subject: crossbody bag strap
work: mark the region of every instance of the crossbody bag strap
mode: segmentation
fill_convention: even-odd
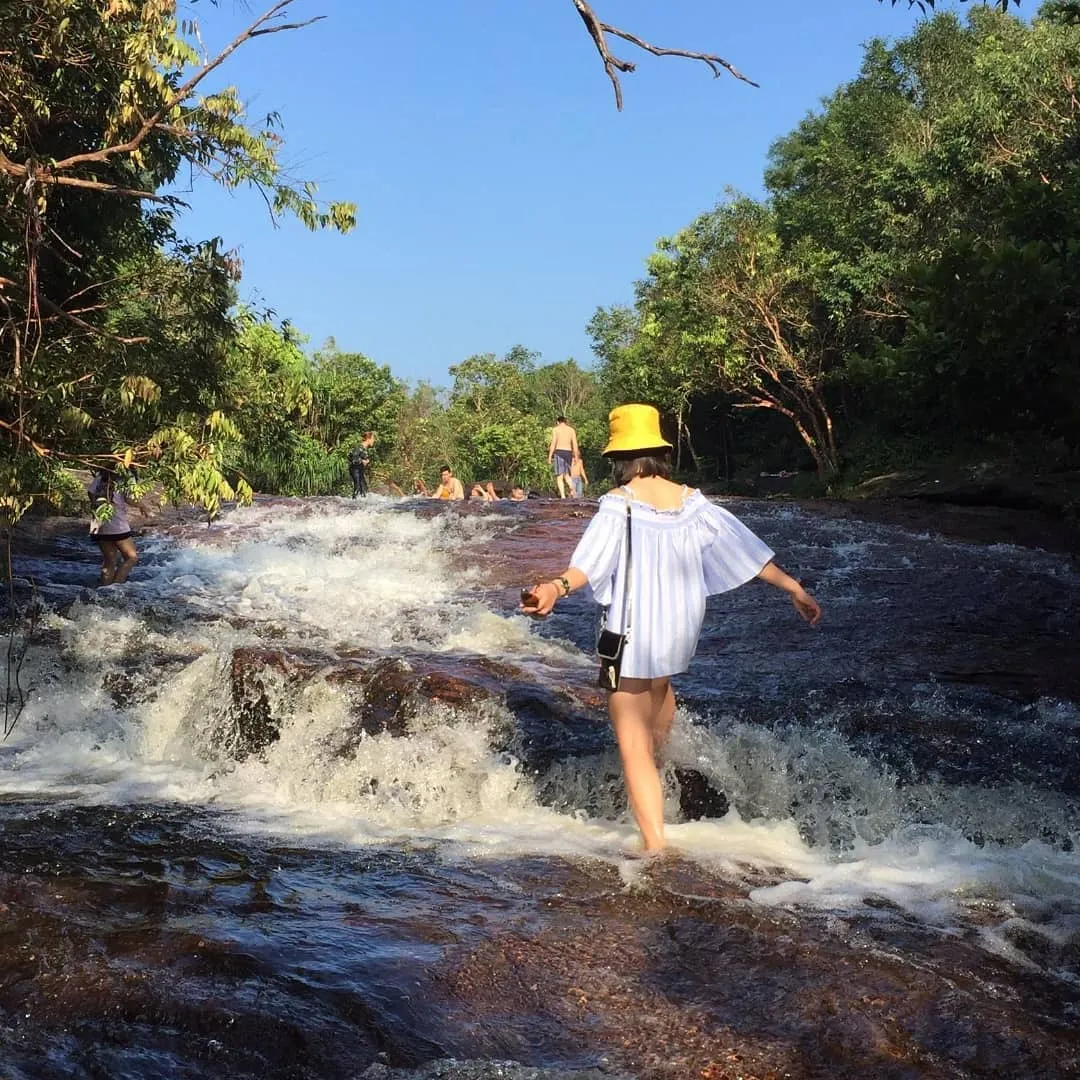
[[[626,502],[626,557],[624,565],[623,582],[623,608],[620,632],[625,636],[629,635],[632,611],[632,599],[631,595],[632,585],[631,569],[632,555],[632,516],[631,512],[632,496],[628,491]]]

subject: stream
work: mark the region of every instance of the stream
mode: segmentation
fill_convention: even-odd
[[[679,707],[665,775],[671,855],[641,860],[591,654],[597,618],[588,596],[575,594],[541,624],[516,613],[520,586],[562,571],[594,505],[554,501],[450,506],[372,496],[365,500],[263,498],[208,525],[176,515],[139,538],[140,562],[127,585],[96,589],[97,553],[80,522],[15,546],[19,597],[42,610],[19,680],[29,698],[0,759],[0,1080],[218,1080],[610,1080],[1080,1077],[1080,567],[1064,553],[956,540],[780,501],[727,503],[823,603],[821,626],[809,629],[781,594],[757,582],[711,601],[693,668],[675,681]]]

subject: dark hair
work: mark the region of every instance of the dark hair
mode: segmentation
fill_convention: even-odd
[[[453,472],[449,464],[445,464],[440,467],[440,474],[444,472]]]
[[[638,451],[610,455],[615,486],[623,486],[636,477],[647,477],[658,476],[669,480],[671,472],[668,451],[662,447],[652,451],[643,453]]]
[[[568,421],[564,415],[559,415],[556,420],[557,423],[565,423]]]

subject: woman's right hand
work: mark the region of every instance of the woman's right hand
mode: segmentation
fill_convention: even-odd
[[[820,620],[822,612],[820,606],[813,596],[801,588],[791,594],[793,603],[800,616],[812,626],[816,625]]]
[[[544,582],[529,588],[522,590],[520,610],[529,616],[539,618],[546,617],[553,609],[559,596],[559,589],[553,582]]]

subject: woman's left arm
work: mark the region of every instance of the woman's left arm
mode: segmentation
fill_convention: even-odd
[[[788,593],[798,613],[812,626],[817,624],[822,614],[820,606],[813,596],[806,591],[799,582],[782,570],[775,562],[770,560],[757,575],[758,578]]]
[[[550,581],[543,582],[523,592],[520,609],[523,613],[535,617],[545,617],[552,611],[558,600],[583,587],[588,583],[588,578],[583,572],[570,566],[561,575]]]

